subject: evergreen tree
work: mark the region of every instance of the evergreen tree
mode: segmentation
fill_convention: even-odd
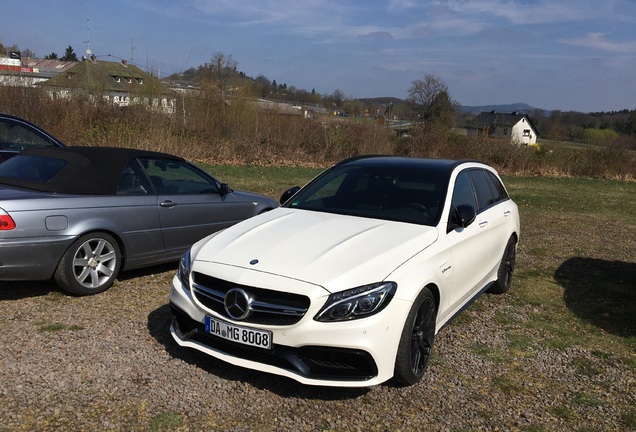
[[[77,55],[75,53],[71,45],[70,45],[66,48],[64,56],[60,58],[60,60],[65,61],[78,61]]]

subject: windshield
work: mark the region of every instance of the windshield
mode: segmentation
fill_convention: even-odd
[[[397,165],[391,166],[347,166],[337,166],[316,179],[301,191],[287,206],[294,208],[358,216],[426,225],[437,225],[446,191],[446,181],[420,168]]]

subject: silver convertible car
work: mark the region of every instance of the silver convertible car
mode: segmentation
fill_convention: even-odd
[[[277,207],[275,201],[260,195],[237,191],[182,158],[163,153],[121,148],[68,147],[27,149],[0,165],[0,281],[31,280],[44,280],[54,277],[60,288],[77,295],[87,295],[102,292],[110,287],[121,269],[133,269],[177,260],[193,243],[206,236],[255,215]]]

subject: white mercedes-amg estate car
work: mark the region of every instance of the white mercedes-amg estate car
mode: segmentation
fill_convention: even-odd
[[[323,172],[303,188],[292,188],[281,197],[282,206],[244,221],[195,243],[182,258],[169,298],[174,317],[170,331],[179,345],[194,348],[233,365],[289,377],[302,383],[325,386],[360,387],[376,385],[392,378],[400,385],[412,385],[422,378],[428,364],[436,333],[483,292],[504,293],[510,287],[520,233],[519,212],[494,169],[480,162],[373,156],[346,159]]]

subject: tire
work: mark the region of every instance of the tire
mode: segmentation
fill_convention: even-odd
[[[428,365],[432,351],[435,335],[437,308],[435,300],[429,288],[424,288],[417,297],[410,310],[405,323],[401,336],[397,354],[394,372],[394,381],[399,385],[413,385],[421,379]]]
[[[76,240],[64,254],[57,267],[55,274],[55,280],[62,289],[70,293],[81,296],[97,294],[106,290],[111,287],[117,276],[121,266],[122,258],[118,244],[113,237],[105,233],[92,233],[83,236]]]
[[[489,293],[500,294],[507,292],[511,286],[513,273],[514,271],[516,259],[516,240],[512,235],[508,242],[498,269],[497,275],[497,279],[489,289]]]

